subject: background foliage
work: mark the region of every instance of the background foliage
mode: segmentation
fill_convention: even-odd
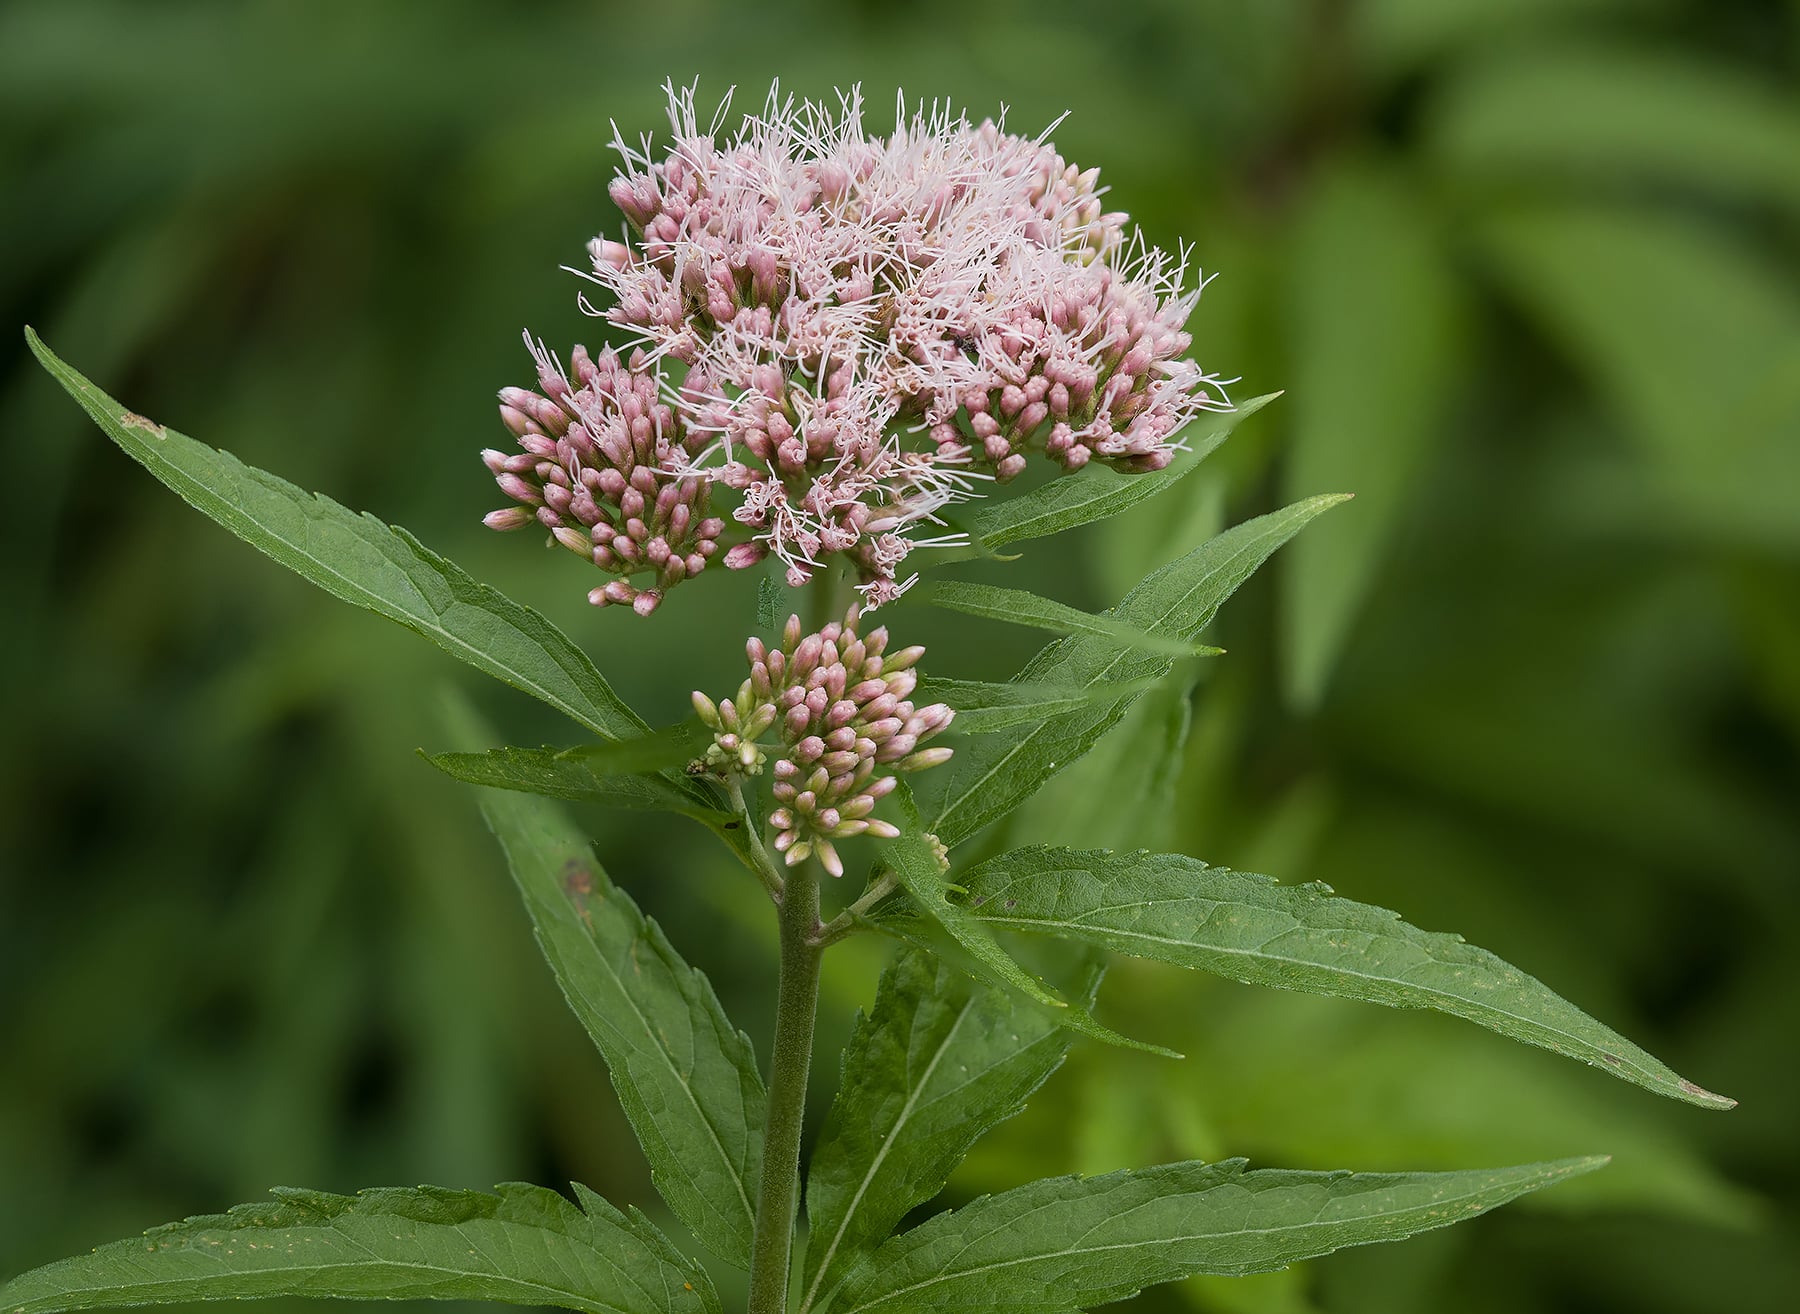
[[[1143,1298],[1143,1308],[1291,1311],[1778,1309],[1800,1276],[1794,1241],[1800,749],[1800,5],[1744,0],[1556,0],[829,4],[26,3],[0,9],[1,442],[20,480],[5,518],[0,848],[0,1269],[9,1273],[159,1221],[257,1196],[267,1185],[584,1180],[621,1203],[657,1204],[597,1059],[559,1000],[468,795],[406,751],[444,746],[433,685],[465,684],[515,743],[563,733],[545,710],[489,690],[408,634],[338,605],[198,520],[106,445],[22,350],[23,321],[129,405],[301,483],[397,522],[571,629],[633,704],[673,721],[689,687],[733,687],[755,602],[710,572],[650,621],[587,609],[580,566],[482,530],[494,388],[529,377],[519,326],[563,344],[587,334],[564,263],[605,223],[609,117],[629,134],[656,128],[662,77],[818,93],[859,78],[879,108],[899,85],[1035,129],[1069,108],[1057,145],[1104,175],[1156,240],[1192,239],[1213,283],[1196,318],[1200,359],[1243,378],[1242,396],[1287,388],[1174,493],[984,577],[1095,608],[1214,527],[1318,491],[1356,491],[1226,609],[1193,700],[1144,699],[1141,729],[1187,737],[1179,778],[1150,781],[1105,747],[1035,800],[1016,832],[1046,843],[1166,846],[1403,910],[1416,925],[1461,930],[1744,1107],[1712,1118],[1444,1019],[1247,989],[1137,962],[1115,967],[1105,1021],[1188,1053],[1186,1064],[1083,1044],[1025,1115],[984,1143],[950,1186],[960,1198],[1043,1174],[1245,1153],[1263,1165],[1456,1168],[1610,1150],[1612,1167],[1479,1223],[1245,1282],[1194,1282]],[[719,867],[701,832],[593,813],[606,861],[765,1044],[774,932],[757,892]],[[1030,632],[918,608],[901,614],[939,676],[1001,678],[1037,644]],[[828,958],[823,1046],[840,1047],[885,950],[872,943]]]

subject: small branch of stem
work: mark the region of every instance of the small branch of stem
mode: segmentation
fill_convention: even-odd
[[[814,939],[814,944],[821,949],[842,939],[855,931],[869,911],[898,886],[898,881],[891,871],[882,870],[855,901],[828,924],[822,927]]]
[[[790,1259],[798,1194],[799,1154],[819,984],[821,948],[814,942],[819,930],[819,883],[812,861],[803,862],[790,870],[778,902],[780,915],[780,965],[776,1025],[769,1085],[762,1174],[753,1235],[748,1314],[785,1314],[788,1294]]]

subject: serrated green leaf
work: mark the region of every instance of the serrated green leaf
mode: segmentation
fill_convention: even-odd
[[[1394,1240],[1473,1217],[1521,1195],[1600,1167],[1603,1157],[1486,1170],[1442,1173],[1332,1173],[1245,1169],[1244,1160],[1180,1163],[1095,1177],[1046,1179],[940,1215],[883,1245],[848,1277],[832,1310],[841,1313],[1004,1309],[1011,1314],[1065,1314],[1130,1297],[1146,1286],[1200,1274],[1241,1275],[1269,1271],[1347,1246]]]
[[[862,1256],[881,1243],[908,1211],[936,1196],[971,1145],[990,1128],[1022,1110],[1024,1102],[1063,1061],[1071,1036],[1043,1011],[1017,1007],[1005,993],[977,985],[946,964],[922,952],[906,950],[883,975],[872,1013],[859,1018],[842,1063],[844,1076],[810,1165],[806,1194],[809,1236],[799,1311],[806,1314]]]
[[[1138,474],[1124,473],[1093,464],[1072,477],[1056,479],[1027,493],[983,506],[971,519],[971,535],[980,546],[990,550],[1014,542],[1044,536],[1115,516],[1167,490],[1193,470],[1225,440],[1238,424],[1283,394],[1275,391],[1243,402],[1230,412],[1210,417],[1195,428],[1199,431],[1190,441],[1189,449],[1162,471]]]
[[[595,1194],[580,1188],[581,1207],[547,1188],[515,1183],[499,1186],[494,1194],[433,1188],[381,1188],[347,1196],[277,1187],[273,1201],[240,1205],[225,1214],[193,1217],[27,1273],[0,1288],[0,1309],[9,1314],[286,1295],[364,1299],[468,1299],[573,1309],[593,1314],[717,1314],[720,1302],[702,1268],[679,1254],[641,1215],[628,1218]]]
[[[1469,1020],[1513,1039],[1575,1058],[1657,1093],[1708,1108],[1730,1108],[1735,1102],[1689,1082],[1525,973],[1454,935],[1421,931],[1387,910],[1341,898],[1317,886],[1284,887],[1267,877],[1210,866],[1183,855],[1031,848],[1010,852],[973,868],[962,878],[968,908],[994,928],[1046,933],[1251,983],[1400,1007],[1433,1009]]]
[[[490,792],[482,795],[482,813],[504,849],[545,953],[569,1002],[608,1064],[621,1104],[650,1161],[653,1180],[677,1217],[717,1256],[741,1267],[748,1267],[755,1197],[761,1165],[765,1092],[749,1040],[732,1026],[705,977],[682,960],[655,922],[644,917],[630,897],[613,885],[578,831],[546,800],[522,793]]]
[[[970,615],[1062,633],[1103,636],[1123,646],[1178,656],[1217,655],[1221,650],[1153,633],[1027,591],[966,581],[941,581],[915,590],[915,596],[924,603]]]
[[[636,775],[673,768],[684,768],[704,750],[713,733],[695,718],[631,738],[573,747],[561,751],[560,756],[579,761],[602,776]]]
[[[1089,687],[1008,682],[987,682],[928,677],[920,681],[915,697],[918,702],[943,702],[955,709],[954,732],[969,734],[988,733],[1040,721],[1054,715],[1151,691],[1160,681],[1153,680]]]
[[[1012,810],[1053,775],[1083,754],[1122,717],[1134,699],[1126,697],[1106,705],[1061,714],[1021,733],[984,736],[966,741],[947,770],[930,828],[946,845],[955,845]],[[1190,641],[1211,621],[1219,606],[1278,548],[1321,512],[1347,499],[1342,494],[1312,498],[1236,526],[1148,576],[1106,615],[1126,624],[1177,640]],[[1121,650],[1115,642],[1090,635],[1075,635],[1055,642],[1039,652],[1018,675],[1019,682],[1093,687],[1102,684],[1161,678],[1173,668],[1174,657]]]
[[[1298,540],[1284,557],[1280,602],[1284,686],[1288,698],[1303,709],[1316,706],[1437,439],[1442,436],[1449,396],[1462,364],[1458,286],[1442,234],[1418,186],[1395,172],[1360,163],[1323,171],[1300,210],[1288,263],[1296,406],[1281,482],[1287,496],[1318,487],[1345,487],[1358,494],[1355,507]]]
[[[605,774],[558,747],[507,747],[480,752],[420,753],[432,766],[465,783],[617,808],[674,812],[694,818],[716,830],[736,821],[732,814],[715,805],[718,799],[698,781],[677,781],[658,774]]]
[[[410,533],[348,509],[129,411],[57,358],[28,327],[25,335],[35,356],[115,443],[184,500],[252,546],[337,597],[402,624],[478,670],[537,697],[603,738],[629,738],[649,728],[616,695],[588,657],[543,616],[470,577],[459,567],[425,548]]]
[[[950,896],[960,890],[951,883],[930,843],[909,786],[902,780],[892,795],[901,834],[882,848],[887,865],[918,910],[949,933],[954,940],[986,968],[997,982],[1022,992],[1039,1002],[1054,1008],[1066,1007],[1064,1000],[1016,962],[994,941],[991,931]]]
[[[929,842],[910,790],[903,781],[893,794],[901,835],[883,847],[888,866],[912,901],[912,910],[950,937],[967,958],[962,965],[976,977],[1002,989],[1013,989],[1054,1010],[1057,1023],[1107,1043],[1179,1058],[1174,1051],[1130,1039],[1099,1023],[1082,1003],[1066,1000],[1021,966],[997,941],[988,927],[952,897],[961,889],[950,882]],[[880,928],[927,949],[935,947],[903,913],[891,912],[869,919]]]

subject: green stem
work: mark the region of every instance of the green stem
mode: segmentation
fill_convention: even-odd
[[[776,1024],[769,1086],[762,1174],[753,1235],[748,1314],[784,1314],[787,1304],[791,1250],[798,1195],[800,1141],[812,1051],[822,949],[813,942],[820,928],[818,879],[810,860],[790,869],[778,901],[780,918],[780,964]]]
[[[761,838],[757,820],[751,811],[743,789],[742,780],[736,771],[728,771],[725,778],[726,787],[746,841],[746,861],[764,884],[765,890],[778,905],[785,885],[784,879],[773,863]]]
[[[785,1314],[788,1303],[791,1255],[799,1195],[799,1157],[812,1053],[822,954],[819,880],[815,860],[802,861],[779,875],[760,841],[754,846],[766,869],[763,881],[778,906],[780,951],[776,1023],[769,1083],[761,1180],[753,1232],[748,1307],[749,1314]],[[818,571],[809,590],[810,632],[816,632],[840,614],[840,588],[846,581],[834,566]],[[732,780],[732,801],[748,825],[753,823],[740,783]]]
[[[829,562],[816,573],[809,588],[808,633],[815,633],[834,621],[841,621],[846,606],[845,595],[847,590],[841,586],[848,582],[839,566]]]
[[[856,901],[820,930],[814,941],[821,949],[855,932],[863,918],[884,898],[898,887],[898,881],[891,871],[877,868],[878,874]]]

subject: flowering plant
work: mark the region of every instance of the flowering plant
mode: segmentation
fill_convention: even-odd
[[[1042,626],[1060,634],[1009,683],[924,678],[919,647],[894,648],[871,618],[915,581],[911,554],[981,554],[1123,512],[1177,483],[1259,401],[1232,408],[1219,381],[1184,358],[1199,282],[1102,206],[1103,189],[1048,144],[939,110],[901,115],[888,137],[867,135],[855,94],[830,107],[774,98],[729,138],[699,125],[691,92],[671,92],[672,144],[629,148],[611,191],[629,227],[588,249],[605,308],[584,305],[632,343],[559,360],[535,342],[536,389],[503,389],[500,413],[517,449],[482,454],[509,505],[486,518],[498,530],[535,526],[608,577],[588,598],[648,615],[716,558],[738,572],[775,558],[808,619],[786,611],[767,567],[747,678],[726,698],[692,693],[695,718],[653,731],[561,630],[394,530],[122,409],[27,333],[36,355],[116,443],[201,511],[331,593],[404,624],[468,663],[568,714],[592,739],[576,747],[447,751],[429,760],[476,786],[559,983],[602,1054],[672,1216],[724,1267],[747,1271],[750,1311],[1079,1310],[1192,1274],[1243,1274],[1464,1219],[1605,1162],[1594,1158],[1455,1172],[1303,1172],[1194,1161],[1031,1183],[902,1225],[937,1196],[968,1149],[1051,1076],[1077,1036],[1154,1051],[1093,1017],[1104,953],[1122,953],[1275,987],[1449,1013],[1701,1107],[1730,1107],[1492,954],[1317,887],[1288,887],[1175,854],[1008,846],[997,822],[1115,727],[1130,704],[1189,657],[1220,605],[1269,555],[1340,497],[1317,497],[1228,530],[1160,567],[1099,616],[1017,590],[949,581],[925,591],[933,604]],[[645,1217],[595,1196],[509,1183],[491,1193],[384,1188],[349,1197],[293,1190],[44,1267],[0,1287],[0,1314],[282,1294],[470,1298],[633,1314],[722,1308],[711,1274]],[[776,909],[780,949],[775,1041],[766,1072],[706,981],[609,878],[554,799],[684,814],[711,830]],[[821,955],[844,938],[873,931],[900,946],[844,1054],[841,1085],[801,1175]],[[1040,455],[1071,473],[1004,500],[995,494]],[[827,917],[821,890],[855,867],[862,888]],[[1077,958],[1024,952],[1016,932],[1075,946]],[[792,1262],[803,1184],[806,1250]],[[456,737],[482,737],[465,712]]]

